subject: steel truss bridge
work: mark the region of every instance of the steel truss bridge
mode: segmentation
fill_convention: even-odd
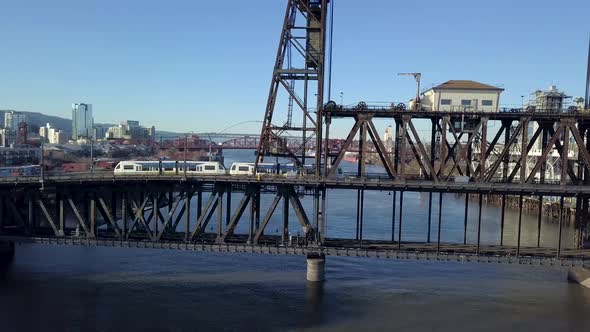
[[[265,253],[346,255],[378,257],[545,264],[565,266],[590,266],[590,251],[584,244],[589,240],[590,200],[590,115],[582,111],[578,114],[533,112],[413,112],[395,108],[372,107],[363,103],[351,109],[330,101],[330,85],[326,89],[328,0],[288,0],[259,140],[227,143],[231,146],[257,146],[257,164],[269,156],[284,156],[303,166],[312,157],[316,173],[310,177],[252,177],[163,175],[115,177],[111,174],[49,175],[39,178],[4,178],[0,182],[0,240],[46,243]],[[550,196],[559,200],[558,245],[550,248],[541,246],[527,247],[521,245],[523,204],[524,197],[542,200]],[[390,241],[375,241],[364,236],[364,197],[366,191],[393,191],[391,227],[382,230],[393,235]],[[328,230],[340,227],[337,220],[330,220],[326,207],[327,195],[333,190],[348,191],[357,198],[356,236],[344,239],[331,237]],[[407,192],[429,193],[428,228],[423,241],[409,241],[401,236],[405,226],[403,200]],[[449,224],[444,218],[443,193],[465,194],[465,235],[462,243],[446,243],[440,234]],[[482,221],[481,206],[486,194],[501,197],[501,240],[494,245],[482,245],[481,240]],[[503,243],[505,202],[515,196],[519,203],[518,239],[515,247]],[[576,247],[566,250],[561,242],[564,223],[564,201],[567,197],[575,200]],[[477,241],[467,242],[467,216],[470,203],[468,194],[478,197]],[[396,122],[394,148],[387,148],[374,125],[377,118]],[[340,118],[355,121],[346,139],[338,141],[336,148],[331,144],[330,130]],[[347,151],[359,151],[358,171],[352,176],[343,177],[337,171]],[[370,153],[378,156],[386,172],[378,177],[367,174],[365,163]],[[277,123],[277,98],[287,95],[287,121]],[[282,222],[279,236],[266,230],[275,213]],[[301,237],[289,239],[289,223],[298,223]],[[417,127],[425,124],[430,128],[429,138],[418,135]],[[555,168],[560,177],[546,178],[548,166]],[[540,238],[543,203],[539,205],[539,227],[535,234]],[[312,197],[312,208],[302,203],[302,197]],[[438,225],[438,236],[430,237],[432,224]],[[191,149],[181,138],[176,147]],[[294,125],[293,116],[301,116],[302,125]],[[432,195],[439,195],[439,206],[433,206]],[[434,221],[432,209],[439,209],[438,218]],[[236,193],[242,198],[236,203],[231,200]],[[308,147],[316,149],[313,156],[308,155]],[[295,211],[296,220],[291,220],[289,211]],[[300,133],[295,142],[291,134]],[[529,135],[532,124],[536,129]]]
[[[210,148],[224,150],[256,150],[260,144],[259,136],[246,134],[207,133],[198,133],[156,143],[160,149],[165,150],[173,149],[178,151],[207,150]],[[301,137],[289,136],[282,139],[286,146],[300,148],[304,143],[306,151],[315,149],[315,142],[308,141],[304,142]],[[345,139],[331,139],[323,144],[328,144],[331,157],[334,156],[340,151]],[[358,140],[354,140],[348,151],[353,152],[360,152]],[[376,152],[375,147],[370,144],[366,148],[368,152],[372,153]]]
[[[87,245],[274,254],[293,254],[320,253],[328,255],[486,262],[497,262],[567,266],[590,266],[590,250],[581,248],[564,249],[560,241],[556,248],[520,246],[520,224],[518,245],[513,246],[480,244],[482,221],[479,213],[477,243],[447,243],[440,237],[445,228],[444,212],[434,221],[429,214],[429,235],[431,224],[438,223],[439,231],[436,237],[425,236],[422,242],[404,240],[402,230],[405,225],[403,218],[403,194],[409,192],[425,192],[433,194],[466,193],[481,195],[524,196],[557,196],[562,198],[569,197],[589,197],[590,187],[576,184],[543,184],[484,182],[460,183],[428,180],[423,178],[391,179],[374,179],[370,177],[340,177],[310,178],[205,176],[164,175],[158,176],[115,176],[111,173],[95,173],[41,178],[24,178],[4,179],[0,184],[0,240],[49,244]],[[392,241],[377,241],[363,237],[364,219],[364,194],[366,190],[393,191],[399,196],[401,209],[393,212],[392,227],[382,231],[392,233]],[[359,193],[356,237],[347,239],[330,237],[326,227],[329,217],[325,212],[327,193],[331,190],[346,190]],[[269,234],[268,225],[275,214],[282,220],[280,234]],[[297,239],[289,236],[289,223],[296,223],[301,231]],[[311,197],[313,207],[304,207],[301,197]],[[338,229],[338,221],[330,221],[330,229]],[[560,234],[564,223],[563,212],[560,218]],[[238,194],[242,198],[237,202],[231,200]],[[290,211],[294,211],[295,220],[290,219]],[[443,211],[442,199],[438,209]],[[263,205],[269,209],[260,210]],[[397,232],[397,241],[393,236]]]

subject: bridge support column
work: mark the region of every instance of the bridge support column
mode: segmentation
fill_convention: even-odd
[[[306,278],[308,282],[323,282],[325,279],[325,255],[317,253],[309,253],[307,256],[307,276]]]
[[[0,241],[0,268],[3,267],[7,266],[13,261],[15,253],[15,247],[14,242],[8,241]]]
[[[582,268],[573,268],[568,271],[568,281],[574,283],[578,283],[588,288],[590,288],[590,270]]]

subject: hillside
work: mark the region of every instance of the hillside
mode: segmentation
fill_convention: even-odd
[[[18,112],[26,115],[27,124],[28,124],[31,132],[38,132],[38,128],[44,126],[49,123],[54,127],[62,130],[67,136],[71,136],[72,132],[72,121],[73,120],[56,116],[46,115],[41,113],[35,112]],[[3,126],[4,116],[5,110],[0,110],[0,120],[1,124],[0,127]],[[115,126],[112,124],[100,124],[98,123],[94,126],[108,127]]]

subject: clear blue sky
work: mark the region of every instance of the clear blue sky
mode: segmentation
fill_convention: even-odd
[[[0,0],[0,108],[41,112],[70,118],[72,102],[93,103],[95,122],[117,122],[127,119],[135,119],[163,130],[184,131],[219,131],[236,122],[262,119],[286,0],[237,1],[55,0]],[[397,72],[418,71],[423,73],[423,85],[428,86],[452,79],[471,79],[504,87],[506,91],[501,99],[504,104],[520,104],[520,96],[553,83],[570,95],[584,95],[586,58],[590,28],[590,0],[405,1],[376,0],[370,1],[336,0],[333,81],[334,95],[344,91],[344,102],[406,100],[414,95],[414,83],[410,77],[396,77]],[[234,128],[240,132],[257,132],[258,124],[252,123]],[[345,128],[335,131],[345,136]]]

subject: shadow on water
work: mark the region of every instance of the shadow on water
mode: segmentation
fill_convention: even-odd
[[[0,278],[0,331],[60,330],[143,331],[278,331],[290,330],[331,331],[386,330],[422,331],[427,330],[456,331],[458,326],[485,331],[512,330],[576,330],[589,324],[590,292],[577,285],[565,283],[565,274],[556,270],[503,265],[421,262],[329,257],[326,266],[327,282],[320,284],[308,284],[305,280],[305,256],[269,256],[110,248],[94,248],[24,245],[18,247],[15,262]]]
[[[324,282],[311,282],[307,281],[306,286],[306,297],[305,295],[306,302],[304,316],[304,326],[308,327],[320,325],[323,321],[323,314],[324,310],[323,306],[324,290]]]

